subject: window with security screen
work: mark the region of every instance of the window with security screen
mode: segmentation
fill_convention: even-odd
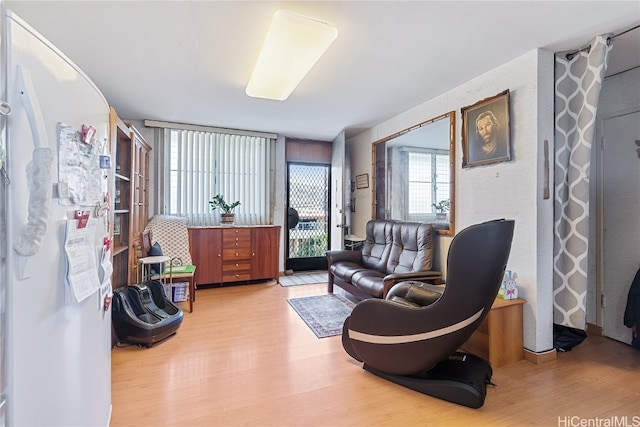
[[[448,200],[450,179],[449,172],[449,153],[442,153],[437,150],[426,150],[410,148],[403,151],[402,158],[401,178],[407,189],[402,218],[411,221],[429,222],[436,219],[439,203]]]

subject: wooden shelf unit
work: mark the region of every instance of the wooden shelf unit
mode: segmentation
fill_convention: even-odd
[[[110,216],[111,232],[113,237],[112,250],[112,261],[113,265],[112,284],[114,288],[122,287],[137,281],[138,259],[141,255],[141,234],[149,219],[150,158],[150,147],[136,129],[120,119],[112,106],[110,112],[110,136],[112,159],[115,165],[115,174],[110,186],[110,190],[112,203]]]
[[[132,147],[129,127],[117,116],[115,111],[111,106],[110,111],[110,138],[112,150],[112,160],[115,164],[115,172],[111,188],[111,198],[112,202],[110,222],[113,237],[112,248],[112,257],[113,269],[112,282],[113,288],[125,286],[129,283],[129,262],[131,197]]]
[[[137,261],[143,256],[141,246],[142,238],[142,234],[149,220],[150,209],[149,205],[150,185],[151,181],[150,176],[150,159],[151,148],[144,139],[137,129],[132,125],[127,123],[130,130],[133,154],[132,159],[132,198],[131,205],[130,246],[129,273],[130,283],[136,283],[140,276],[138,270],[142,265]]]

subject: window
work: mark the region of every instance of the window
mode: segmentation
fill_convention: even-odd
[[[401,168],[403,181],[409,190],[406,194],[411,194],[411,197],[406,196],[404,206],[403,218],[407,220],[425,222],[433,221],[436,216],[435,203],[448,199],[449,187],[449,153],[441,153],[436,150],[424,150],[412,148],[403,150],[403,162],[407,167]]]
[[[230,134],[188,129],[165,128],[163,136],[164,143],[161,155],[164,162],[163,171],[158,176],[162,188],[160,194],[162,200],[160,206],[163,214],[186,216],[190,225],[203,226],[219,224],[219,210],[212,211],[208,202],[214,195],[221,194],[227,202],[231,203],[237,200],[242,203],[234,210],[236,224],[272,224],[272,147],[275,139],[249,134]]]

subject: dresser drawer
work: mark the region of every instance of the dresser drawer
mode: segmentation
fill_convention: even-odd
[[[251,242],[251,229],[236,229],[227,229],[223,230],[223,247],[227,248],[230,247],[236,247],[236,245],[241,245],[250,246]]]
[[[223,261],[244,260],[251,260],[251,250],[248,246],[247,248],[243,248],[223,249],[222,254]]]
[[[237,260],[237,262],[233,262],[225,261],[223,264],[223,273],[233,272],[237,272],[242,271],[250,272],[251,268],[251,264],[250,260]]]
[[[223,261],[222,270],[223,282],[236,281],[247,281],[251,280],[251,259],[246,259],[242,260],[238,259],[239,260],[227,260]]]
[[[245,272],[243,273],[223,273],[223,282],[247,281],[251,281],[251,273],[249,272]]]

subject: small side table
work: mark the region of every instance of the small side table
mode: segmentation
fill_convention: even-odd
[[[139,258],[138,261],[141,265],[138,273],[143,277],[138,277],[139,280],[144,281],[150,279],[158,280],[164,285],[169,284],[169,295],[166,296],[169,300],[173,301],[171,288],[173,287],[173,279],[187,278],[189,285],[188,299],[190,312],[193,312],[193,303],[195,299],[195,266],[193,266],[193,270],[189,273],[181,272],[174,272],[178,267],[171,266],[171,258],[167,256],[148,256],[150,257]],[[166,267],[158,274],[151,274],[151,264],[167,263],[170,267],[168,268],[169,274],[167,283]]]
[[[357,250],[361,250],[362,246],[364,245],[365,239],[361,237],[359,237],[355,235],[349,235],[345,236],[344,241],[345,249],[354,251]]]
[[[141,283],[148,279],[152,277],[151,269],[151,265],[163,263],[162,264],[171,262],[171,258],[167,256],[149,256],[147,257],[139,258],[138,261],[141,264],[141,268],[139,270],[139,282]],[[164,284],[166,284],[166,278],[162,270],[159,274],[159,280]],[[172,278],[170,273],[169,278],[169,283],[172,283]],[[164,267],[161,269],[164,270]]]
[[[523,340],[523,306],[527,301],[521,298],[506,300],[496,298],[487,316],[469,339],[462,345],[461,349],[477,355],[489,361],[493,369],[524,359]]]

